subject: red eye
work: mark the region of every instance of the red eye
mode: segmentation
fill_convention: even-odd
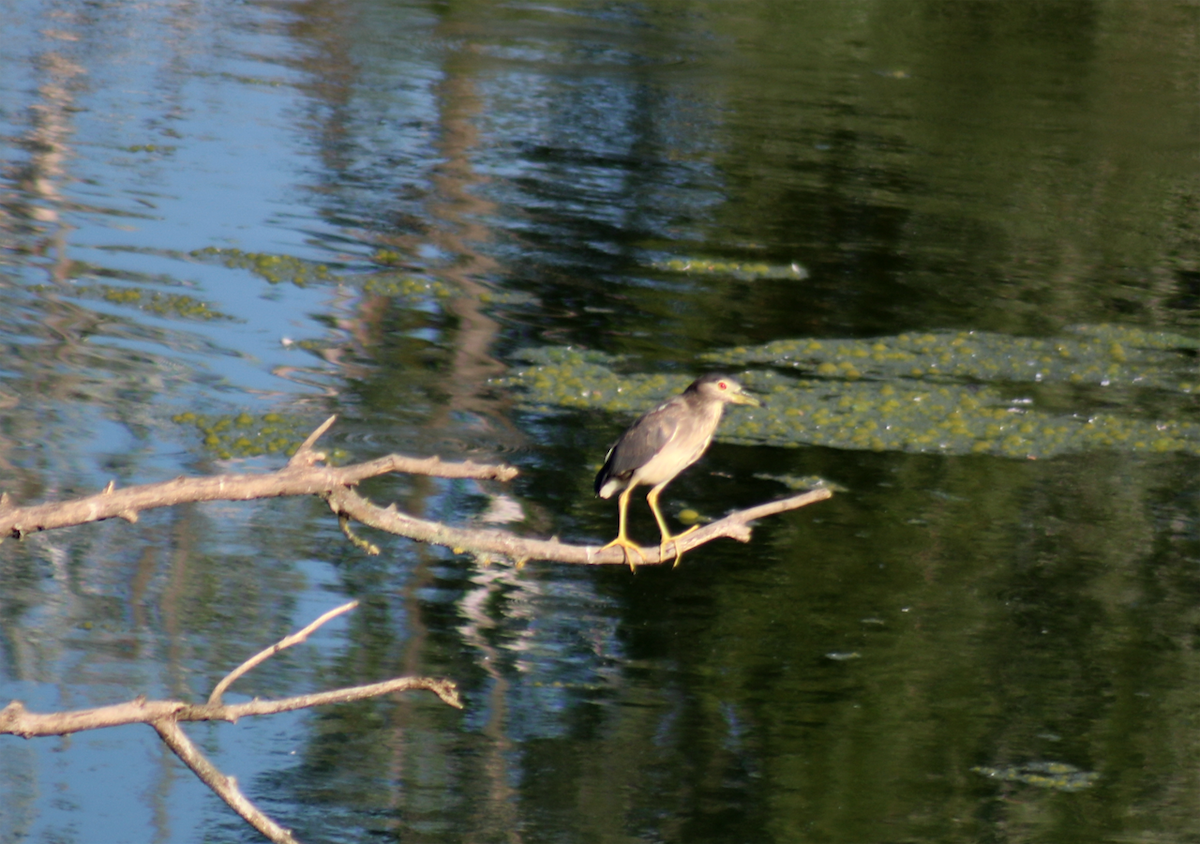
[[[727,384],[723,381],[719,381],[718,384],[719,389],[724,390],[728,389],[727,388]]]

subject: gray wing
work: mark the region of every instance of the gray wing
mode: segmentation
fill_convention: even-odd
[[[597,495],[607,481],[613,478],[625,480],[637,469],[644,465],[668,443],[677,432],[679,419],[677,401],[673,399],[645,414],[634,422],[622,435],[610,450],[602,468],[596,477],[595,488]]]

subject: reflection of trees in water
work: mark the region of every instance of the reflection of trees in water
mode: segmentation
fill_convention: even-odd
[[[67,253],[67,226],[61,222],[62,184],[67,176],[65,168],[72,132],[73,82],[86,71],[57,50],[47,49],[32,62],[42,77],[33,103],[28,107],[29,127],[20,144],[30,152],[25,165],[10,167],[4,177],[18,188],[0,195],[0,235],[4,246],[31,256],[53,256],[45,267],[46,275],[58,285],[68,278],[70,263]],[[45,356],[51,363],[33,381],[39,389],[30,391],[11,381],[5,390],[0,390],[0,413],[13,422],[12,430],[30,430],[28,408],[22,409],[19,396],[41,393],[62,399],[78,387],[70,377],[46,379],[55,364],[71,364],[78,356],[79,333],[93,327],[75,308],[57,301],[51,293],[27,298],[19,287],[0,283],[0,335],[16,338],[37,338],[44,350],[39,352],[21,346],[6,353],[5,369],[21,371],[30,359]],[[0,432],[0,468],[21,474],[8,458],[17,444]],[[43,33],[50,42],[71,43],[77,39],[64,28]]]
[[[482,301],[487,289],[481,280],[495,273],[498,264],[479,249],[491,240],[491,231],[483,222],[495,207],[474,191],[483,180],[476,172],[472,158],[479,144],[476,123],[482,103],[475,89],[476,62],[470,50],[452,50],[443,70],[445,76],[436,89],[440,162],[431,175],[432,190],[426,206],[429,221],[428,240],[449,258],[438,274],[452,282],[456,292],[446,304],[456,323],[448,338],[453,348],[437,389],[446,395],[433,410],[426,424],[433,432],[451,427],[462,413],[490,428],[487,439],[521,441],[502,406],[489,396],[488,379],[504,370],[491,354],[499,326],[484,310]],[[500,606],[514,606],[522,579],[518,571],[505,565],[476,572],[458,605],[465,621],[459,628],[465,644],[475,652],[475,663],[488,675],[487,712],[480,770],[483,779],[472,825],[489,836],[520,840],[517,804],[510,767],[514,746],[508,735],[509,662],[491,642]],[[414,666],[424,660],[421,650],[426,631],[415,594],[432,580],[429,572],[430,556],[421,552],[421,562],[411,578],[408,592],[410,629],[414,635],[406,661]],[[436,36],[448,42],[456,40],[455,24],[443,21]],[[421,245],[418,238],[401,235],[394,244],[414,250]],[[396,766],[405,757],[404,742],[396,742]],[[506,602],[496,602],[500,592],[506,593]],[[516,606],[528,605],[526,600],[516,600]]]
[[[73,258],[68,238],[73,228],[64,218],[65,212],[100,211],[68,196],[66,185],[83,179],[71,173],[69,164],[76,156],[74,114],[89,110],[77,100],[92,74],[71,56],[80,53],[99,63],[109,56],[79,50],[90,23],[81,12],[56,12],[53,25],[38,34],[53,46],[27,59],[39,80],[28,108],[28,130],[18,142],[30,153],[22,165],[10,167],[4,177],[15,186],[0,201],[0,236],[13,253],[22,257],[18,279],[43,276],[50,282],[0,283],[0,335],[11,339],[5,355],[0,410],[12,431],[36,432],[53,443],[37,471],[27,459],[15,465],[9,458],[18,445],[32,451],[30,440],[19,444],[0,434],[0,467],[11,470],[32,491],[53,475],[69,476],[80,467],[78,447],[105,418],[117,420],[136,440],[162,425],[151,410],[153,399],[173,388],[217,380],[183,359],[195,354],[225,355],[229,352],[192,333],[150,324],[142,314],[191,319],[221,317],[200,300],[187,295],[102,284],[79,284],[85,278],[119,279],[136,285],[175,284],[175,280],[91,265]],[[90,306],[92,301],[133,311],[128,315]]]

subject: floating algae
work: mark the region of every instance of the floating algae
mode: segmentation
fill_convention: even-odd
[[[985,381],[1050,382],[1081,384],[1153,386],[1200,394],[1200,376],[1197,372],[1195,356],[1200,341],[1173,334],[1107,325],[1071,327],[1068,336],[1054,339],[1020,337],[988,332],[945,332],[901,335],[870,340],[841,339],[823,340],[810,339],[782,340],[751,348],[741,347],[705,355],[706,362],[742,366],[755,363],[798,369],[823,377],[908,378]]]
[[[1049,761],[1035,761],[1020,765],[1001,767],[979,766],[971,768],[972,771],[992,779],[1010,782],[1018,782],[1058,791],[1071,792],[1077,791],[1090,787],[1099,777],[1098,772],[1084,771],[1068,763]]]
[[[371,295],[392,297],[414,301],[445,300],[454,295],[454,289],[444,281],[415,274],[386,271],[362,276],[344,276],[339,279],[344,284],[359,282],[363,292]]]
[[[232,317],[212,308],[205,302],[189,295],[150,290],[139,287],[127,287],[99,284],[95,285],[74,285],[68,289],[67,295],[84,300],[102,300],[112,304],[130,307],[165,318],[172,317],[189,320],[232,320]]]
[[[831,369],[814,378],[793,377],[775,368],[745,373],[743,383],[766,394],[766,407],[732,409],[717,436],[727,442],[781,446],[816,445],[839,448],[965,455],[982,454],[1035,459],[1101,449],[1141,452],[1185,452],[1200,455],[1200,422],[1182,418],[1144,419],[1108,408],[1101,412],[1082,406],[1062,412],[1040,411],[1030,398],[1013,398],[978,377],[958,380],[943,374],[886,371],[882,365],[865,378],[862,370],[878,345],[894,348],[924,339],[820,342],[821,346],[835,345],[843,356],[824,359]],[[689,375],[617,375],[618,359],[568,348],[543,348],[524,353],[528,366],[512,370],[499,384],[524,390],[527,405],[543,408],[601,409],[638,414],[687,385]],[[1158,349],[1135,345],[1128,331],[1117,340],[1110,332],[1078,333],[1088,342],[1123,343],[1126,359],[1107,376],[1141,386],[1148,382],[1190,404],[1190,395],[1200,391],[1193,362],[1172,350],[1187,339],[1148,335],[1142,342],[1162,344]],[[758,360],[749,350],[736,349],[707,356],[710,361]],[[1011,382],[1014,368],[997,366],[996,380]],[[985,367],[975,349],[962,354],[974,358],[979,372]],[[788,341],[810,349],[813,341]],[[942,335],[948,344],[960,335]]]
[[[234,248],[205,247],[187,253],[194,259],[220,262],[227,267],[246,269],[271,284],[290,283],[298,287],[304,287],[312,283],[332,281],[334,277],[329,268],[324,264],[309,261],[283,254],[248,252]]]
[[[764,480],[768,480],[777,482],[792,490],[801,491],[820,489],[827,489],[836,493],[849,491],[846,487],[817,475],[800,476],[789,474],[780,475],[768,473],[755,473],[753,477]]]
[[[446,300],[458,294],[456,286],[435,277],[417,272],[404,272],[392,268],[391,253],[385,250],[377,251],[373,259],[383,267],[378,271],[365,273],[334,273],[327,265],[281,254],[247,252],[234,248],[207,247],[187,253],[192,259],[220,262],[228,268],[246,269],[273,285],[287,283],[300,287],[335,282],[342,286],[360,288],[365,294],[409,300],[414,303]],[[507,304],[503,290],[492,298],[498,304]],[[529,297],[512,296],[523,301]]]
[[[194,427],[201,438],[201,444],[219,459],[248,458],[269,454],[292,455],[317,424],[312,418],[270,412],[262,415],[254,415],[244,412],[226,415],[212,415],[198,414],[188,411],[173,416],[172,421],[180,425]],[[344,458],[347,454],[339,449],[325,449],[330,458],[335,460]]]
[[[524,390],[526,405],[548,410],[556,407],[579,409],[602,408],[617,412],[641,412],[687,385],[686,376],[645,375],[621,376],[613,369],[622,359],[604,353],[568,347],[542,347],[518,352],[516,358],[529,362],[530,366],[511,370],[509,374],[495,381],[500,386]]]
[[[760,279],[783,279],[802,280],[809,276],[805,268],[797,263],[783,264],[772,264],[764,262],[716,260],[695,257],[693,258],[674,258],[652,262],[651,266],[657,271],[703,275],[717,275],[726,276],[745,281]]]

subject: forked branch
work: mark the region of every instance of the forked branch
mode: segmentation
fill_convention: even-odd
[[[462,704],[455,685],[447,680],[419,677],[396,678],[383,682],[276,700],[252,700],[241,704],[221,705],[220,695],[234,680],[279,651],[305,640],[318,627],[334,617],[355,608],[358,601],[352,601],[326,613],[302,630],[287,637],[238,666],[218,683],[208,703],[197,705],[175,700],[148,700],[141,698],[115,705],[60,713],[35,713],[28,711],[20,701],[11,701],[0,713],[0,733],[25,737],[65,735],[80,731],[137,723],[151,725],[171,749],[189,768],[246,821],[270,840],[282,844],[297,844],[294,836],[258,809],[239,789],[235,779],[221,773],[178,726],[183,721],[220,720],[233,722],[244,716],[271,714],[333,703],[357,700],[409,689],[424,689],[434,692],[444,702],[461,710]]]

